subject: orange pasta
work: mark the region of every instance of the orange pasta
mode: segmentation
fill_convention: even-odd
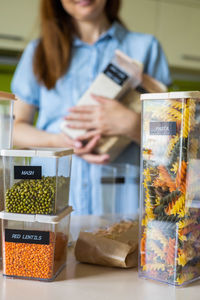
[[[166,262],[171,265],[174,265],[175,263],[175,245],[176,243],[175,239],[169,238],[169,242],[167,247],[166,248],[168,249],[165,249],[166,255]]]
[[[186,185],[185,181],[186,179],[187,163],[184,161],[182,161],[181,164],[181,166],[178,171],[176,177],[176,188],[179,188],[181,191],[181,189],[185,191],[186,188],[185,183]]]
[[[170,192],[175,191],[176,189],[176,185],[174,181],[172,179],[168,172],[164,166],[158,166],[158,169],[160,173],[160,176],[165,183],[167,187],[169,187]]]

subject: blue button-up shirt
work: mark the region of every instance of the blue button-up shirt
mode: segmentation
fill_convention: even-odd
[[[38,42],[37,40],[33,41],[28,45],[23,54],[16,70],[12,83],[12,91],[25,102],[35,106],[39,109],[39,114],[37,122],[37,128],[53,133],[60,132],[60,123],[70,107],[76,105],[79,99],[90,86],[96,77],[106,66],[112,58],[116,49],[119,49],[132,58],[142,62],[144,66],[144,72],[159,80],[167,85],[170,85],[170,76],[167,62],[165,56],[159,43],[154,36],[135,32],[131,32],[115,21],[108,31],[101,35],[99,39],[92,45],[85,43],[78,38],[74,38],[72,49],[72,53],[71,64],[65,75],[57,81],[55,88],[49,90],[44,86],[38,83],[34,74],[32,64],[34,52]],[[99,213],[101,209],[99,204],[101,191],[100,179],[102,172],[102,167],[97,165],[91,164],[74,155],[73,157],[70,196],[70,202],[73,206],[75,211],[82,214]],[[118,164],[127,163],[133,165],[133,177],[139,177],[139,147],[133,142],[117,159]],[[134,201],[138,202],[137,195],[133,196]]]

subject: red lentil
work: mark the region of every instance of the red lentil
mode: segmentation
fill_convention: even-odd
[[[50,241],[49,245],[33,244],[23,243],[5,242],[5,263],[4,274],[8,276],[12,276],[27,277],[42,279],[50,279],[53,277],[54,255],[55,238],[55,234],[51,232],[50,235]]]

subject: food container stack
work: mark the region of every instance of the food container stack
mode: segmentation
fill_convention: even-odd
[[[27,214],[22,215],[3,212],[0,213],[0,218],[2,219],[3,245],[3,275],[8,277],[52,281],[60,272],[66,264],[67,250],[69,232],[71,207],[69,207],[56,216],[31,215]]]
[[[0,214],[2,220],[3,258],[3,275],[11,277],[52,281],[66,264],[66,254],[67,250],[70,215],[72,208],[68,206],[69,196],[69,187],[70,181],[72,149],[57,149],[39,148],[37,149],[29,149],[13,150],[4,149],[0,151],[3,163],[4,181],[4,210]]]
[[[140,245],[140,264],[139,273],[141,277],[148,278],[174,285],[183,285],[200,278],[200,187],[199,183],[200,175],[200,142],[199,138],[200,118],[200,92],[172,92],[174,93],[150,94],[142,95],[143,112],[141,162],[141,202]]]
[[[0,91],[0,149],[5,149],[5,148],[9,149],[11,148],[13,143],[12,139],[13,127],[13,107],[14,101],[18,100],[17,99],[15,95],[10,93]],[[2,160],[0,156],[0,211],[3,210],[4,202],[3,197],[3,171]],[[1,258],[1,240],[0,238],[0,260]],[[1,226],[0,224],[0,228],[1,230]]]

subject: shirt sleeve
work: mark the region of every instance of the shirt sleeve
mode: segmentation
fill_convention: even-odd
[[[160,44],[156,38],[152,36],[152,41],[150,46],[147,60],[146,65],[144,69],[144,72],[155,78],[163,83],[168,87],[171,83],[171,78],[168,63],[166,57]]]
[[[37,41],[32,41],[27,47],[23,53],[15,72],[11,84],[11,89],[14,94],[22,100],[29,104],[39,107],[39,104],[40,86],[38,83],[33,71],[33,57],[36,45],[37,45]]]

